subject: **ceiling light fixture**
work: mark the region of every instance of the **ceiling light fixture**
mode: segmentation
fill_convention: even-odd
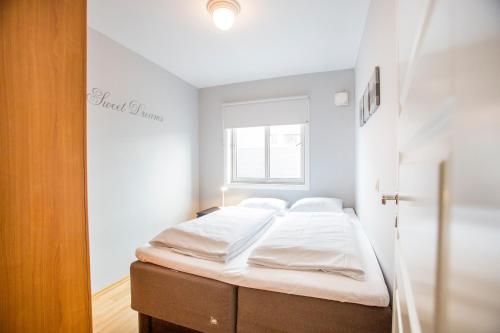
[[[241,8],[239,4],[236,0],[209,0],[207,4],[207,9],[211,15],[214,23],[219,29],[224,30],[228,30],[233,26],[235,16],[239,14]]]

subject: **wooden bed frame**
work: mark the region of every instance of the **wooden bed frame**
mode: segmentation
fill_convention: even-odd
[[[390,307],[375,307],[334,301],[241,287],[143,262],[137,261],[131,265],[131,286],[132,308],[139,312],[140,333],[185,332],[287,332],[390,333],[392,312]]]

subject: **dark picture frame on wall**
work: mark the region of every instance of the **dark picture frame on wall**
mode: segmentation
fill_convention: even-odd
[[[365,124],[368,120],[370,116],[370,109],[369,111],[370,103],[370,99],[368,87],[366,87],[366,88],[363,95],[363,116],[364,122]]]
[[[363,99],[362,99],[359,104],[359,115],[360,127],[363,127],[365,123],[364,118],[364,106]]]
[[[359,112],[360,126],[362,127],[370,119],[373,114],[377,111],[381,101],[380,98],[380,70],[378,66],[376,66],[369,81],[359,102]]]
[[[369,82],[369,102],[370,116],[376,112],[380,104],[380,73],[378,65],[375,69]]]

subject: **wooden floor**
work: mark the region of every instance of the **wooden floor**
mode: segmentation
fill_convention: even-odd
[[[137,313],[130,308],[130,279],[127,277],[97,293],[92,297],[93,319],[93,333],[138,333],[138,324]]]

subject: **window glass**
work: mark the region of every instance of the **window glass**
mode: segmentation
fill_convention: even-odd
[[[265,127],[250,127],[248,128],[241,128],[235,129],[235,138],[236,178],[265,178]]]
[[[302,125],[284,125],[282,126],[271,126],[269,131],[270,133],[270,178],[287,179],[296,179],[302,177],[302,148]]]

